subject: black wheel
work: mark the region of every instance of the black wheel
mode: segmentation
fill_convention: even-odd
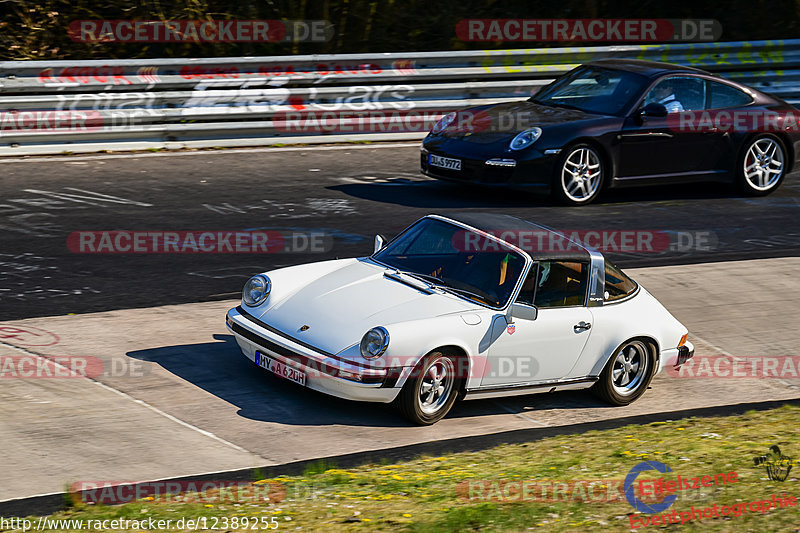
[[[778,188],[783,180],[787,163],[786,158],[786,152],[783,142],[774,135],[764,134],[752,138],[743,145],[737,164],[736,171],[737,184],[742,192],[751,196],[763,196],[769,194]]]
[[[655,366],[655,349],[653,345],[641,339],[632,339],[624,343],[615,351],[602,373],[599,380],[592,389],[599,397],[611,404],[620,406],[630,404],[645,392],[654,374]]]
[[[450,410],[457,399],[459,380],[456,372],[458,361],[455,356],[442,352],[434,351],[429,354],[417,365],[395,401],[395,405],[405,417],[416,424],[425,425],[431,425],[445,416]]]
[[[588,144],[578,144],[569,147],[564,150],[557,166],[552,189],[555,197],[562,203],[569,205],[584,205],[592,202],[599,195],[604,179],[605,166],[601,154],[597,148]]]

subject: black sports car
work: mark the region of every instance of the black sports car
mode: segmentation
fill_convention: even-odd
[[[774,191],[793,168],[800,152],[800,111],[777,98],[695,68],[648,61],[614,59],[591,62],[571,70],[525,101],[475,107],[445,115],[422,142],[421,167],[425,175],[453,182],[507,187],[554,195],[566,204],[581,205],[593,201],[603,187],[614,188],[636,185],[713,181],[734,182],[748,195],[764,195]]]

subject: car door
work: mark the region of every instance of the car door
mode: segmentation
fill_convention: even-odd
[[[626,178],[667,175],[704,170],[703,165],[708,159],[707,152],[714,148],[715,140],[708,132],[694,131],[690,128],[681,128],[675,114],[687,111],[702,111],[706,104],[706,83],[704,79],[693,76],[667,76],[654,84],[646,94],[641,103],[631,115],[625,119],[622,130],[619,135],[619,155],[616,175],[620,178]],[[651,103],[660,103],[667,108],[668,116],[648,116],[643,113],[644,106]]]
[[[488,349],[488,368],[481,382],[482,387],[525,384],[570,377],[570,372],[576,364],[591,333],[592,312],[585,306],[589,267],[588,263],[569,261],[542,261],[533,267],[527,277],[517,301],[521,305],[534,305],[537,310],[535,318],[514,318],[510,325],[504,315],[497,315],[492,324],[491,336],[493,340]]]
[[[732,134],[736,132],[732,122],[737,113],[743,116],[753,112],[749,106],[753,103],[753,98],[749,95],[737,88],[720,81],[706,80],[707,86],[707,101],[706,108],[709,112],[710,116],[717,117],[724,113],[732,119],[723,122],[720,127],[706,128],[706,134],[713,145],[707,152],[704,168],[717,171],[730,171],[737,159],[736,146]]]

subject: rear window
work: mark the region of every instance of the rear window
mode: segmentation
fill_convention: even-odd
[[[637,288],[637,284],[613,264],[606,262],[605,275],[605,302],[619,300],[633,294]]]
[[[709,82],[710,88],[710,109],[716,109],[743,106],[752,102],[752,98],[745,93],[735,88],[725,84],[714,82]]]

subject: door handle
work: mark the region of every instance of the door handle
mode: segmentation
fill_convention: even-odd
[[[591,328],[591,323],[587,323],[587,322],[582,321],[575,325],[574,324],[574,328],[575,332],[579,332],[585,330],[587,330]]]

